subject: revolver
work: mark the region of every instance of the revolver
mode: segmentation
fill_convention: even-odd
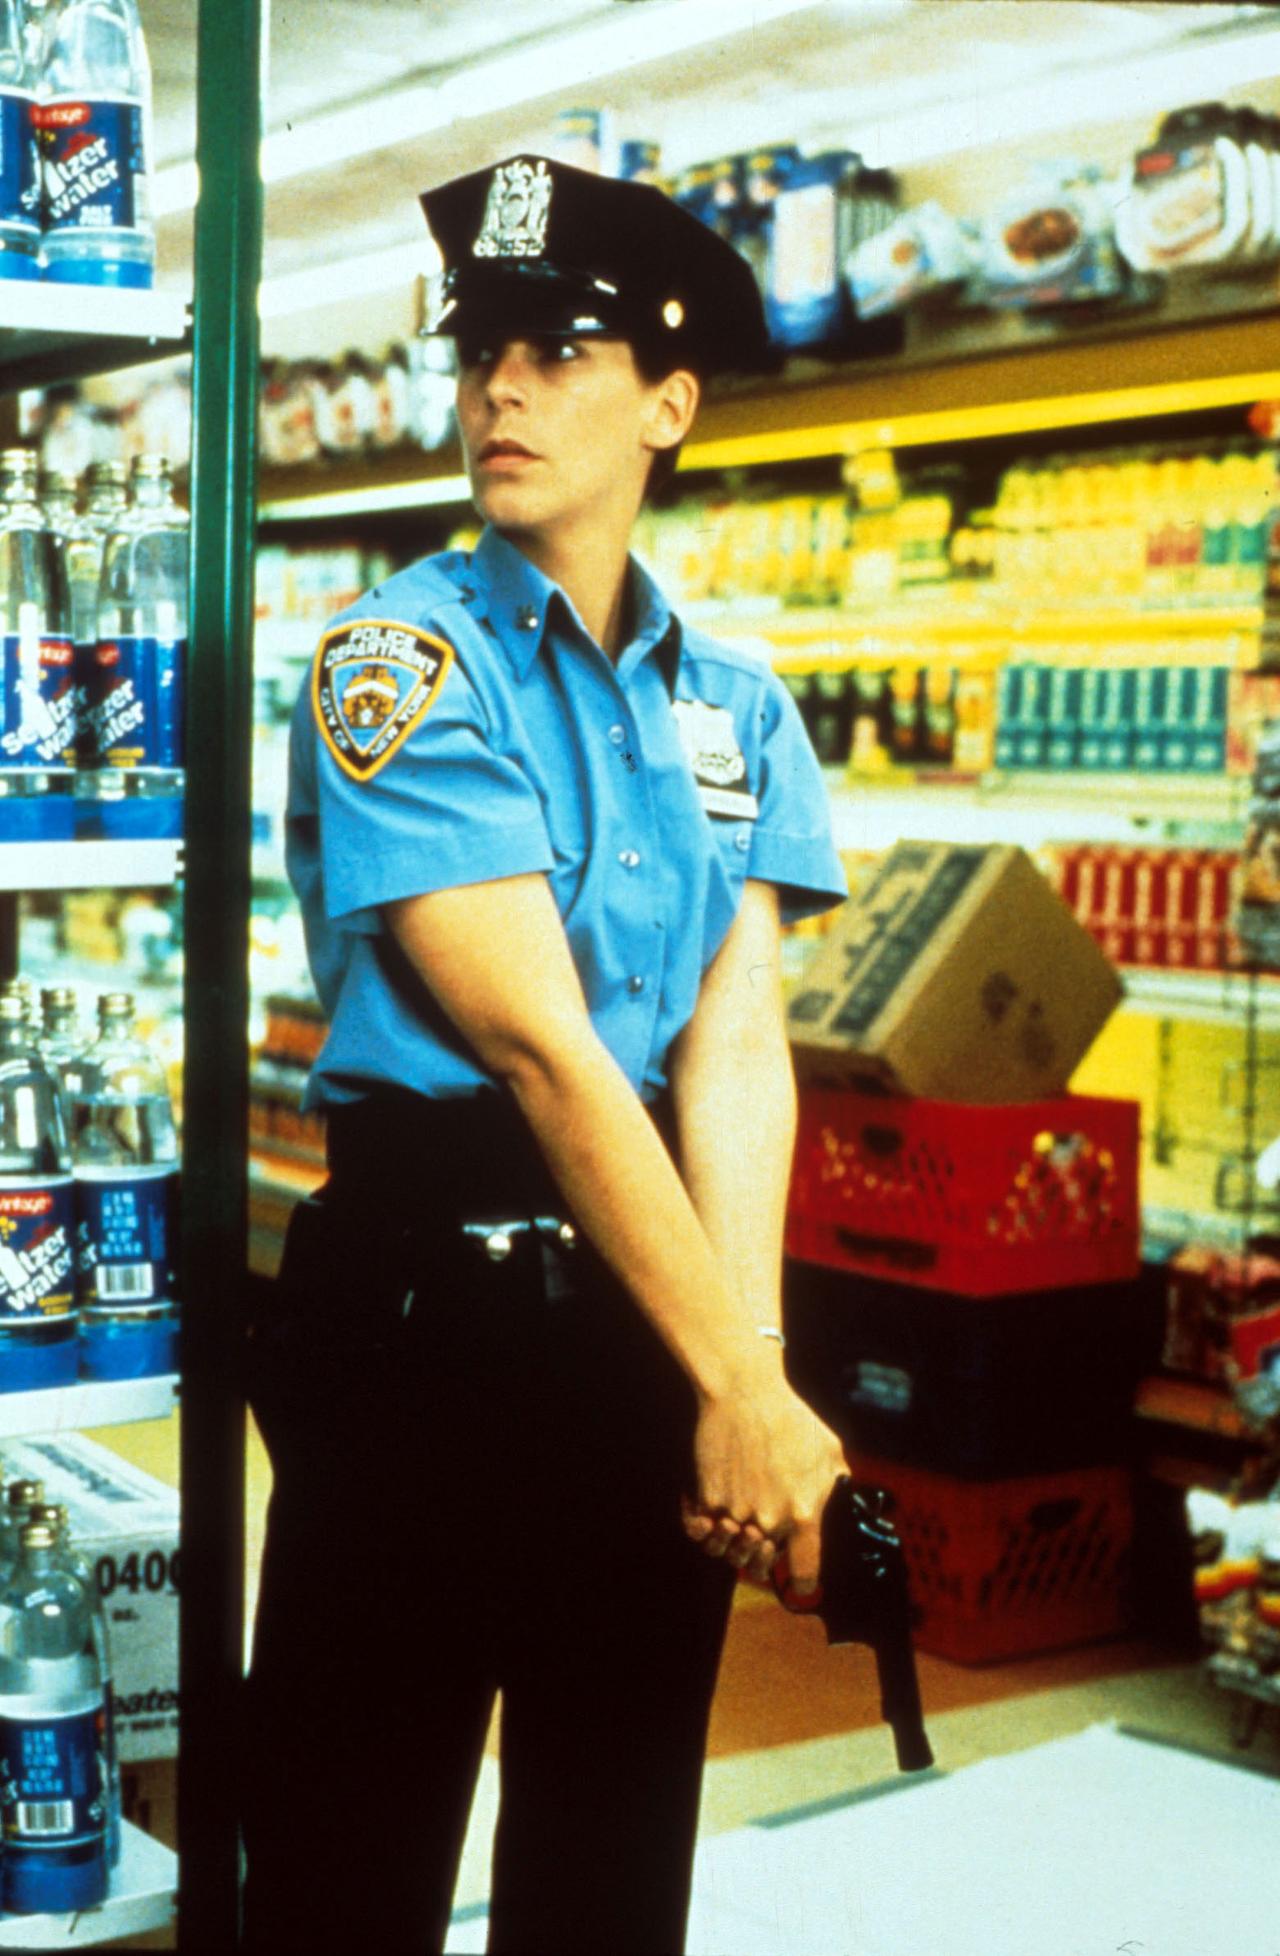
[[[818,1588],[808,1597],[790,1589],[790,1567],[785,1552],[777,1558],[770,1577],[779,1600],[794,1613],[820,1615],[830,1644],[858,1642],[871,1646],[876,1658],[883,1716],[893,1732],[899,1770],[910,1773],[929,1769],[935,1761],[924,1727],[912,1639],[913,1612],[901,1542],[888,1517],[888,1497],[880,1490],[856,1488],[848,1475],[839,1476],[827,1500],[821,1523],[821,1556]]]

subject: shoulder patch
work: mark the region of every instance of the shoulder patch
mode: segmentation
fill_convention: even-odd
[[[336,628],[323,636],[313,665],[312,704],[317,727],[338,765],[355,781],[369,781],[398,750],[434,702],[454,660],[453,648],[443,639],[397,621],[359,618]]]

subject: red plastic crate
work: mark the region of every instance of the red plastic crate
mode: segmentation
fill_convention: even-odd
[[[1123,1631],[1130,1625],[1133,1506],[1130,1470],[1109,1466],[985,1482],[965,1481],[852,1452],[848,1456],[855,1479],[888,1489],[896,1503],[893,1519],[903,1545],[918,1622],[914,1640],[921,1650],[963,1664],[980,1664],[1083,1643]]]
[[[1139,1106],[1131,1101],[1075,1096],[1017,1105],[978,1105],[817,1088],[802,1090],[787,1222],[787,1251],[798,1259],[976,1296],[1131,1279],[1139,1268]]]

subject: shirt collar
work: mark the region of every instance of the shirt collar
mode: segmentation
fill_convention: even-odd
[[[562,614],[585,639],[590,638],[565,592],[491,526],[486,526],[471,559],[474,583],[490,623],[518,679],[525,678],[541,646],[553,608],[562,608]],[[634,558],[629,558],[634,609],[633,634],[617,663],[620,679],[652,651],[658,659],[668,691],[673,695],[682,642],[681,629],[656,583]]]

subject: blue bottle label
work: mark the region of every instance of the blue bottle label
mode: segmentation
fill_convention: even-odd
[[[70,639],[48,635],[26,638],[10,632],[3,637],[3,671],[0,689],[0,764],[7,766],[72,766],[75,760],[77,736],[77,695],[74,648]]]
[[[65,1317],[73,1305],[73,1190],[70,1177],[40,1181],[32,1180],[17,1188],[8,1183],[0,1189],[0,1326],[11,1328],[16,1322]]]
[[[145,169],[142,106],[134,101],[69,99],[37,106],[34,117],[38,134],[45,205],[44,230],[134,230],[146,217],[137,191]]]
[[[164,1170],[99,1180],[78,1174],[75,1181],[77,1221],[76,1254],[78,1295],[82,1306],[144,1306],[172,1297],[174,1275],[172,1263],[175,1235],[176,1172]]]
[[[24,1850],[49,1853],[103,1842],[107,1816],[107,1718],[104,1706],[67,1714],[46,1713],[32,1717],[0,1716],[0,1794],[5,1857]]]
[[[30,231],[34,243],[41,227],[39,162],[34,119],[35,104],[33,97],[16,90],[0,89],[0,224],[9,228],[22,227]]]
[[[183,765],[186,641],[146,636],[121,636],[95,644],[85,674],[84,739],[90,765],[120,768],[145,767],[179,768]]]

